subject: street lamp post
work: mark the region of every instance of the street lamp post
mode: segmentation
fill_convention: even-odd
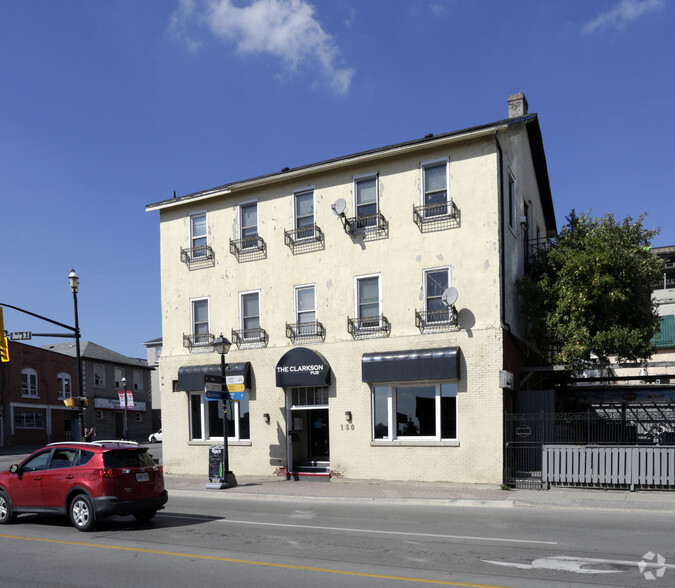
[[[73,268],[68,277],[71,290],[73,292],[75,325],[74,329],[74,333],[76,345],[76,355],[77,371],[79,404],[80,426],[80,437],[83,433],[84,429],[84,407],[82,399],[87,396],[83,388],[82,375],[82,366],[80,348],[80,336],[78,310],[77,294],[79,287],[79,278]]]
[[[127,426],[127,397],[126,388],[127,380],[124,376],[121,381],[122,386],[123,390],[124,404],[124,409],[123,432],[123,439],[127,441],[127,435],[128,431]]]
[[[225,397],[226,385],[226,369],[225,356],[229,351],[231,346],[231,342],[221,334],[214,342],[212,347],[221,355],[221,378],[223,390],[223,415],[224,419],[223,426],[224,443],[223,456],[223,475],[226,486],[237,486],[236,478],[229,468],[229,461],[228,440],[229,432],[228,419],[227,398]]]

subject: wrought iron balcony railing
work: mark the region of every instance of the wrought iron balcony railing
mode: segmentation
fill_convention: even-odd
[[[299,339],[316,339],[325,340],[326,330],[320,321],[313,321],[311,322],[290,324],[286,322],[286,337],[288,338],[293,342]]]
[[[205,264],[207,265],[212,264],[215,258],[213,249],[207,245],[200,246],[189,248],[181,248],[180,253],[180,257],[181,261],[191,267],[198,264]]]
[[[238,260],[242,257],[256,259],[265,255],[266,251],[266,244],[263,238],[257,235],[237,240],[230,239],[230,253],[234,255]]]
[[[349,218],[345,217],[343,219],[343,223],[346,234],[352,235],[361,233],[382,232],[386,232],[387,228],[387,223],[386,219],[382,213],[380,212],[374,214],[364,215]]]
[[[321,245],[324,241],[324,236],[323,232],[318,225],[315,224],[292,230],[284,230],[284,242],[291,250],[295,252],[296,247],[300,248],[304,251],[305,249],[310,248],[315,245]]]
[[[413,206],[413,220],[421,231],[431,225],[438,229],[447,228],[452,228],[458,226],[459,214],[458,208],[452,200],[449,201],[424,205]]]
[[[210,333],[204,333],[200,334],[183,334],[183,346],[191,350],[194,348],[199,348],[210,347],[215,339],[214,335]]]
[[[458,313],[453,305],[449,308],[440,309],[428,311],[415,311],[415,324],[421,333],[435,331],[439,331],[450,330],[458,325]]]
[[[348,318],[348,332],[355,338],[367,337],[388,336],[391,331],[391,325],[387,318],[383,315],[369,317],[360,317]]]
[[[267,332],[262,328],[253,328],[249,329],[232,330],[232,338],[233,342],[238,348],[250,346],[267,346],[269,339]]]

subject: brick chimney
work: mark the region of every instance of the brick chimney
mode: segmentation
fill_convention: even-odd
[[[508,96],[508,118],[514,118],[526,115],[528,114],[528,103],[523,92]]]

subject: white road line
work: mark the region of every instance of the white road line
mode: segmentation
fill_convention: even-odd
[[[204,521],[228,524],[234,524],[288,528],[311,530],[322,530],[355,533],[388,535],[391,536],[402,536],[423,538],[446,539],[465,540],[491,542],[518,543],[548,545],[557,545],[558,543],[554,541],[546,541],[508,538],[453,535],[406,532],[374,530],[304,525],[278,523],[260,522],[204,517],[195,517],[183,515],[174,515],[167,513],[159,515],[164,518],[176,518],[188,520]]]

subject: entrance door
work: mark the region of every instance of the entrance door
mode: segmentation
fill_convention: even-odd
[[[311,461],[317,462],[322,461],[329,461],[329,440],[328,417],[328,409],[314,409],[308,411],[308,421],[309,430],[307,451]]]

